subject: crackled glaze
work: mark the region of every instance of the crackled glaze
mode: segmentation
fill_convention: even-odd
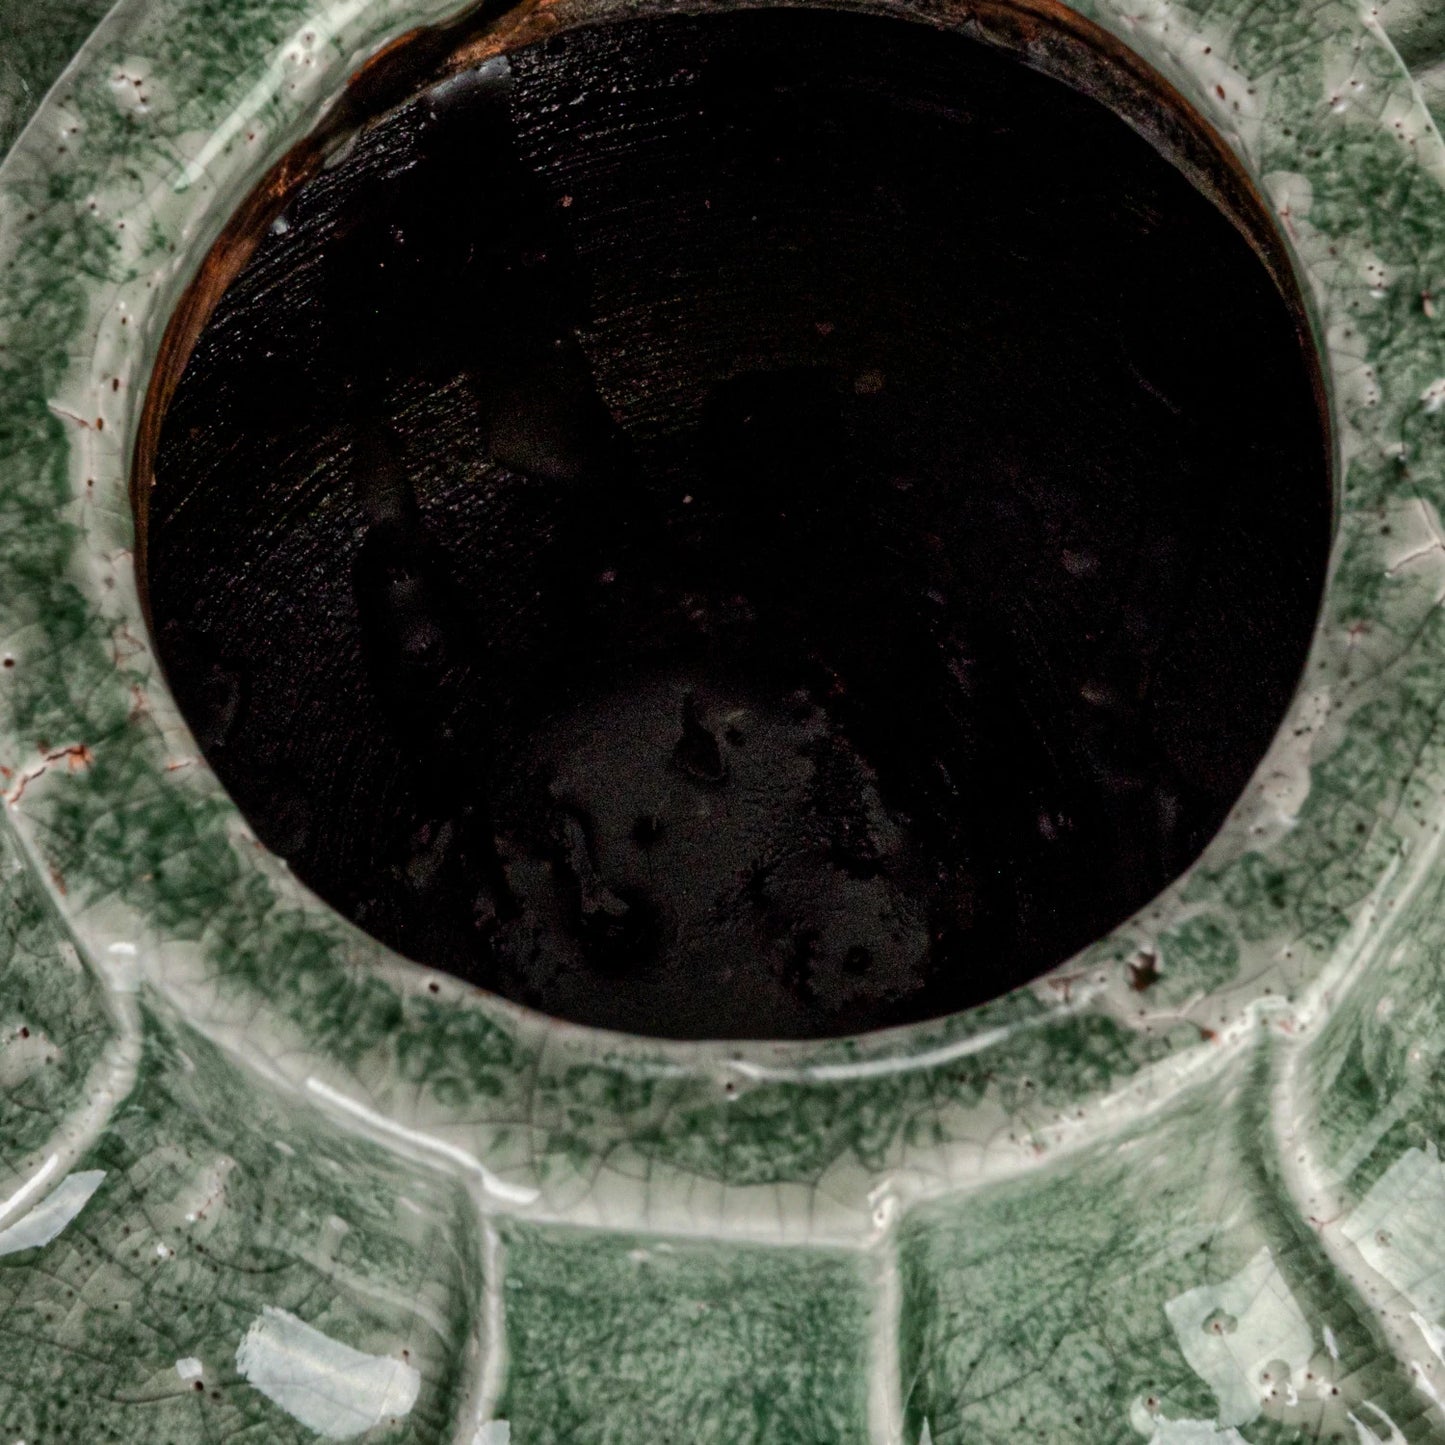
[[[1299,267],[1326,360],[1339,456],[1338,522],[1329,593],[1292,715],[1223,833],[1182,881],[1117,933],[1031,987],[942,1023],[819,1045],[666,1045],[553,1025],[400,961],[330,913],[260,849],[196,752],[158,675],[136,599],[127,482],[139,405],[170,309],[230,210],[366,56],[409,27],[450,17],[450,0],[123,0],[67,69],[0,171],[0,737],[4,979],[0,992],[0,1430],[24,1442],[372,1438],[464,1444],[752,1440],[772,1445],[1001,1442],[1445,1440],[1445,1164],[1444,952],[1445,702],[1445,149],[1401,56],[1430,81],[1445,35],[1428,6],[1362,14],[1346,2],[1082,0],[1077,8],[1161,70],[1225,135],[1274,208]],[[7,104],[42,86],[63,32],[5,56]],[[955,11],[902,2],[877,8],[940,18]]]

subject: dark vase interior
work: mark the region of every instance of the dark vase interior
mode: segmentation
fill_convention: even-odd
[[[287,195],[200,330],[156,420],[141,522],[148,607],[167,676],[204,752],[262,840],[333,906],[400,952],[554,1016],[669,1037],[804,1037],[848,1033],[950,1013],[1033,979],[1143,906],[1195,859],[1246,786],[1296,687],[1319,604],[1330,533],[1330,465],[1311,344],[1284,265],[1102,101],[977,40],[921,23],[829,9],[750,9],[579,25],[460,70],[372,117]]]

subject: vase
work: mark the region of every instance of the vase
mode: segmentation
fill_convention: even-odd
[[[1440,1005],[1445,553],[1437,500],[1445,473],[1445,148],[1427,107],[1441,30],[1427,10],[1106,1],[774,7],[556,0],[456,13],[455,0],[125,0],[103,17],[2,11],[11,151],[0,170],[0,557],[0,738],[5,964],[0,995],[0,1425],[14,1441],[409,1440],[469,1445],[737,1441],[774,1445],[1444,1440],[1445,1022]],[[1240,774],[1158,879],[1098,903],[1106,927],[1048,931],[1020,974],[984,959],[973,993],[865,991],[877,943],[840,944],[834,992],[858,1004],[746,1013],[701,969],[683,990],[608,1014],[594,980],[572,992],[460,966],[453,938],[347,893],[354,866],[315,843],[309,783],[286,791],[236,739],[230,657],[262,629],[243,581],[306,522],[297,513],[252,557],[259,515],[225,510],[273,413],[236,411],[225,449],[184,429],[271,352],[246,352],[217,387],[239,291],[308,224],[304,197],[353,183],[396,197],[423,163],[407,152],[380,184],[367,144],[415,103],[432,115],[550,58],[640,33],[668,37],[646,95],[690,114],[693,59],[738,45],[728,77],[775,104],[784,59],[838,75],[834,35],[863,75],[899,39],[907,74],[1005,65],[999,95],[1059,98],[1222,218],[1301,346],[1291,434],[1319,440],[1292,488],[1266,411],[1245,454],[1216,445],[1273,375],[1252,332],[1208,367],[1252,378],[1230,409],[1191,420],[1207,504],[1234,494],[1260,529],[1193,625],[1213,671],[1179,670],[1180,716],[1210,736],[1284,688]],[[494,372],[526,375],[529,406],[574,364],[510,341],[554,294],[519,260],[501,290],[447,304],[358,241],[370,267],[326,316],[341,364],[365,353],[375,318],[506,319]],[[608,737],[658,736],[671,797],[715,799],[757,765],[732,718],[768,709],[669,677],[655,706],[631,683]],[[546,834],[589,928],[611,929],[633,903],[600,883],[599,808],[553,789]],[[568,592],[568,617],[603,618],[625,569],[595,550],[611,522],[552,448],[539,474],[566,502],[597,592]],[[546,253],[632,193],[604,168],[535,201]],[[907,628],[871,599],[889,575],[880,564],[856,613],[841,583],[798,626],[834,618],[845,641],[883,619],[871,657],[911,667]],[[914,504],[923,463],[837,534],[780,532],[779,555],[838,558]],[[1161,419],[1181,406],[1138,359],[1178,340],[1191,276],[1160,272],[1159,314],[1126,360]],[[928,315],[920,305],[882,366],[847,352],[847,416],[890,404]],[[608,88],[534,95],[533,143],[603,131]],[[780,393],[727,392],[740,418],[810,439],[817,391],[792,379]],[[415,501],[367,492],[328,536],[357,549],[347,579]],[[400,375],[325,393],[360,436],[423,364],[408,354]],[[301,650],[322,609],[270,651],[307,700],[346,640]],[[320,403],[303,374],[265,381],[250,400],[306,421]],[[702,492],[676,497],[666,525],[708,537],[732,515]],[[797,312],[810,356],[851,346],[848,313]],[[518,669],[551,633],[497,630],[477,647]],[[415,736],[464,792],[463,747],[429,720]],[[276,747],[314,715],[279,692],[261,715]],[[673,815],[630,810],[631,844],[662,857]],[[869,135],[841,104],[824,128],[845,161]],[[1097,563],[1062,541],[1057,588],[1083,584]],[[393,675],[403,712],[433,685],[420,663]],[[1030,399],[1009,445],[1063,424]],[[1094,892],[1087,848],[1048,886]],[[1263,682],[1254,637],[1298,640]],[[905,105],[912,146],[948,107]],[[192,635],[201,616],[233,629],[213,656]],[[1061,264],[1093,243],[1082,231],[1046,236]],[[768,502],[789,478],[746,453]],[[369,474],[388,469],[386,436],[358,445]],[[543,874],[503,847],[493,865],[513,879]],[[415,882],[436,828],[397,867]],[[808,873],[799,908],[833,897]],[[875,886],[871,855],[845,887]],[[635,285],[668,278],[659,252]],[[1275,572],[1305,580],[1275,601]]]

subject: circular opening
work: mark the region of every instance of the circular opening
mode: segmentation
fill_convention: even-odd
[[[1170,91],[1093,43],[1054,46],[1076,85],[1025,67],[1010,50],[902,19],[824,9],[752,9],[585,24],[506,47],[430,48],[408,95],[307,145],[260,190],[202,270],[162,354],[138,461],[138,523],[152,626],[171,685],[207,757],[263,841],[334,907],[401,952],[552,1015],[670,1037],[805,1037],[854,1032],[953,1012],[1034,978],[1138,910],[1195,859],[1237,799],[1279,724],[1301,669],[1322,589],[1331,484],[1314,359],[1279,244],[1218,144]]]

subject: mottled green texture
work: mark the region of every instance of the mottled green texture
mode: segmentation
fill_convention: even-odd
[[[447,17],[453,0],[122,0],[0,171],[0,645],[0,890],[0,1243],[79,1173],[106,1171],[94,1198],[52,1241],[0,1256],[0,1442],[311,1440],[317,1431],[240,1377],[236,1349],[269,1307],[371,1356],[408,1357],[421,1376],[416,1403],[374,1437],[499,1445],[499,1417],[515,1443],[904,1445],[1036,1440],[1081,1444],[1445,1440],[1445,1165],[1445,864],[1445,613],[1445,151],[1395,51],[1373,20],[1342,0],[1079,0],[1078,7],[1160,69],[1233,144],[1290,238],[1324,353],[1341,464],[1338,538],[1319,633],[1292,716],[1227,827],[1177,889],[1037,985],[958,1018],[871,1038],[801,1046],[676,1046],[564,1029],[406,965],[332,915],[260,849],[196,753],[158,674],[134,593],[127,480],[135,424],[156,341],[186,280],[232,207],[373,49],[413,25]],[[1380,18],[1423,77],[1438,60],[1436,8],[1392,0]],[[21,21],[31,87],[66,46],[33,3]],[[667,9],[667,0],[556,0],[557,17]],[[876,8],[957,20],[963,12],[899,0]],[[190,1356],[206,1368],[201,1392],[175,1371]],[[13,128],[21,88],[0,81]]]
[[[1216,1286],[1246,1270],[1264,1248],[1279,1278],[1258,1306],[1283,1341],[1291,1334],[1277,1289],[1294,1298],[1299,1336],[1290,1391],[1268,1348],[1244,1351],[1253,1404],[1226,1422],[1253,1445],[1358,1440],[1349,1415],[1371,1418],[1365,1402],[1385,1411],[1409,1438],[1426,1438],[1425,1401],[1383,1347],[1368,1310],[1336,1277],[1272,1168],[1268,1127],[1252,1103],[1263,1094],[1239,1076],[1219,1091],[1231,1104],[1223,1110],[1203,1101],[1134,1134],[1016,1183],[985,1190],[961,1208],[951,1201],[922,1209],[902,1226],[902,1371],[910,1442],[928,1421],[936,1445],[1001,1445],[1010,1441],[1124,1443],[1138,1439],[1142,1421],[1214,1420],[1226,1406],[1186,1358],[1166,1304],[1201,1286]],[[1204,1328],[1225,1340],[1243,1340],[1252,1322],[1210,1310]]]
[[[41,891],[6,832],[0,830],[0,989],[0,1195],[6,1195],[22,1181],[15,1173],[46,1153],[68,1117],[84,1107],[108,1047],[114,1045],[117,1032],[97,980],[82,965],[58,921],[50,898]]]
[[[1186,919],[1174,929],[1161,933],[1158,940],[1159,959],[1154,964],[1160,975],[1150,1002],[1166,1002],[1177,1007],[1199,995],[1211,992],[1234,980],[1239,971],[1239,950],[1232,931],[1226,922],[1213,915],[1201,914]]]
[[[428,1441],[447,1438],[464,1388],[464,1347],[481,1278],[474,1222],[457,1187],[413,1173],[388,1154],[289,1110],[256,1080],[241,1077],[202,1038],[147,1019],[144,1058],[134,1090],[76,1168],[106,1175],[79,1217],[50,1245],[0,1258],[0,1423],[32,1445],[229,1439],[248,1432],[269,1443],[315,1439],[238,1375],[235,1353],[264,1306],[286,1309],[328,1335],[368,1353],[408,1358],[423,1377],[420,1397],[401,1428],[385,1431],[386,1439]],[[203,1388],[177,1374],[177,1360],[199,1360]]]
[[[732,1185],[815,1184],[839,1161],[876,1171],[952,1140],[967,1123],[967,1107],[980,1104],[991,1087],[1009,1111],[1028,1105],[1061,1105],[1082,1092],[1104,1092],[1132,1073],[1141,1059],[1167,1053],[1168,1037],[1144,1043],[1113,1019],[1101,1017],[1053,1018],[1025,994],[1013,1009],[985,1012],[983,1019],[1006,1018],[1008,1068],[1002,1078],[991,1077],[994,1060],[1006,1052],[1002,1044],[972,1052],[945,1070],[898,1069],[860,1078],[849,1087],[828,1089],[806,1080],[755,1082],[745,1076],[730,1080],[732,1087],[682,1078],[641,1078],[621,1083],[612,1069],[570,1064],[562,1070],[542,1065],[532,1118],[558,1120],[548,1145],[559,1154],[564,1140],[575,1143],[587,1168],[620,1138],[643,1171],[663,1167]],[[566,1169],[560,1156],[549,1167]]]
[[[869,1439],[866,1414],[870,1280],[865,1256],[805,1249],[753,1248],[639,1236],[593,1235],[512,1225],[505,1232],[508,1383],[498,1414],[511,1422],[517,1445],[733,1445],[861,1445]]]
[[[40,99],[115,0],[8,0],[0,6],[0,155],[7,151]]]

